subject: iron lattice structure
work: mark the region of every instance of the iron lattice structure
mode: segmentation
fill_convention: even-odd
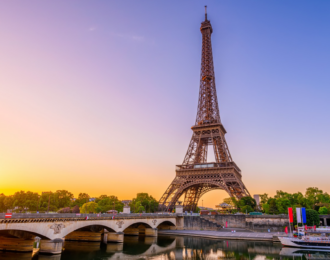
[[[184,210],[190,211],[194,211],[200,198],[206,193],[212,190],[219,189],[225,190],[230,196],[239,199],[245,196],[251,196],[242,181],[241,171],[232,159],[225,137],[226,131],[221,122],[217,97],[215,82],[213,59],[211,41],[212,27],[210,22],[207,18],[206,7],[205,9],[205,21],[203,21],[200,28],[202,35],[202,48],[201,69],[199,98],[197,114],[195,125],[192,127],[193,133],[188,149],[182,164],[176,166],[176,176],[159,201],[159,210],[164,211],[172,211],[180,197],[184,194]],[[213,146],[214,155],[216,162],[211,163],[207,163],[207,153],[209,145]]]

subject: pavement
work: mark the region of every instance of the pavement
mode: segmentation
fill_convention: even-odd
[[[216,239],[237,240],[243,240],[264,241],[277,241],[277,237],[285,235],[286,234],[275,232],[266,233],[260,232],[243,232],[219,231],[185,230],[158,230],[158,234],[161,235],[165,234],[168,235],[173,235],[192,236],[208,238]]]

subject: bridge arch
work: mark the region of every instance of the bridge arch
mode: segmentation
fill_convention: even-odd
[[[35,222],[33,221],[21,223],[9,221],[4,221],[0,222],[0,230],[13,230],[24,231],[32,233],[44,238],[51,240],[58,238],[63,238],[69,234],[80,229],[92,226],[100,226],[112,232],[122,232],[129,227],[137,227],[141,225],[145,228],[152,229],[156,229],[159,225],[161,223],[168,220],[175,225],[176,221],[175,217],[170,216],[169,218],[160,216],[150,216],[143,218],[135,217],[137,218],[120,218],[119,215],[117,219],[99,219],[95,218],[91,219],[71,219],[67,218],[65,219],[57,218],[59,219],[53,218],[48,220]]]
[[[171,229],[172,226],[172,229],[176,227],[176,224],[174,220],[163,220],[165,221],[160,221],[162,222],[158,223],[157,228],[161,230],[162,229]]]

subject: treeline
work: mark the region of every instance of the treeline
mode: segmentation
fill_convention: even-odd
[[[289,193],[281,191],[282,190],[277,191],[275,197],[270,197],[267,193],[260,195],[259,207],[256,202],[254,198],[248,197],[244,197],[239,200],[232,198],[228,198],[224,199],[224,202],[232,206],[231,212],[234,213],[236,212],[247,213],[255,211],[260,211],[266,214],[288,214],[288,208],[291,207],[293,208],[294,216],[297,207],[305,207],[307,215],[308,223],[306,224],[313,225],[319,223],[319,219],[318,215],[329,214],[330,212],[330,195],[315,187],[308,187],[304,195],[300,192],[294,193]],[[296,216],[294,219],[296,220]]]
[[[316,211],[320,214],[326,214],[330,213],[330,196],[327,192],[323,192],[323,191],[315,187],[311,187],[306,190],[305,195],[300,192],[291,194],[286,192],[281,191],[277,191],[275,196],[271,197],[266,194],[260,195],[260,205],[263,211],[268,214],[286,214],[288,207],[292,207],[295,212],[295,208],[300,207],[304,207],[307,209],[312,209]]]
[[[111,195],[103,195],[93,198],[86,193],[80,193],[76,199],[71,192],[64,190],[59,190],[55,192],[44,192],[41,194],[29,191],[21,191],[17,192],[13,195],[7,196],[3,194],[0,194],[0,212],[6,212],[9,210],[13,212],[49,212],[77,213],[83,210],[87,210],[87,213],[93,212],[101,212],[103,213],[113,209],[119,212],[123,211],[124,204],[119,200],[117,196]],[[132,199],[129,204],[131,208],[131,212],[137,213],[140,212],[155,212],[158,207],[158,202],[151,196],[147,193],[138,193],[136,197]],[[93,209],[92,212],[88,210]]]

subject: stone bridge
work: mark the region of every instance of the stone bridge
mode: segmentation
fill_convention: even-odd
[[[140,234],[147,236],[157,236],[157,229],[175,229],[183,227],[183,217],[173,214],[118,214],[116,215],[108,214],[17,214],[14,213],[11,218],[5,218],[5,214],[0,214],[0,250],[27,251],[32,251],[36,236],[41,238],[40,245],[40,253],[61,253],[64,240],[91,241],[116,242],[122,243],[125,235],[130,235],[137,236]]]

